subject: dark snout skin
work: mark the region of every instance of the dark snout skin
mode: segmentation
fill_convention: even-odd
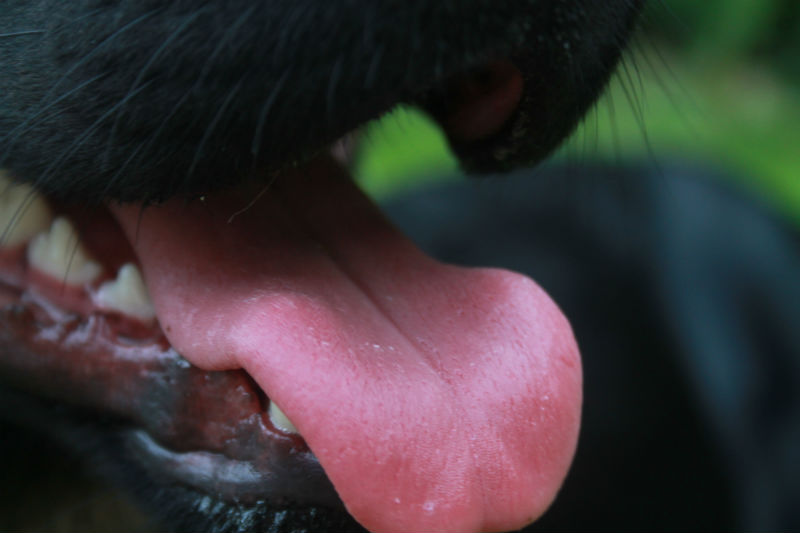
[[[256,167],[278,169],[308,157],[337,138],[400,102],[420,102],[436,117],[446,113],[448,94],[442,88],[449,77],[478,68],[490,60],[508,59],[521,71],[525,84],[521,107],[501,132],[486,140],[454,146],[467,168],[487,172],[538,161],[560,142],[601,91],[625,44],[642,0],[574,1],[532,0],[410,1],[316,0],[251,2],[247,1],[137,0],[64,2],[57,0],[7,0],[0,17],[0,163],[46,192],[83,201],[110,198],[129,201],[157,201],[175,194],[198,195],[239,180]]]

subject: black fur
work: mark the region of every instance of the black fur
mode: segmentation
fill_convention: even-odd
[[[399,102],[422,102],[436,115],[441,101],[439,89],[447,77],[481,65],[488,59],[510,57],[522,71],[527,85],[522,107],[502,133],[478,145],[454,146],[468,168],[489,171],[539,160],[568,134],[602,89],[625,44],[641,0],[471,0],[467,1],[267,0],[263,1],[127,0],[5,0],[0,15],[0,163],[48,193],[81,199],[158,200],[177,193],[200,194],[243,177],[254,167],[278,168],[298,161]]]

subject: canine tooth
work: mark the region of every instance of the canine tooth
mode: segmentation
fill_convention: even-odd
[[[82,244],[73,225],[64,217],[55,217],[49,230],[38,234],[31,242],[27,251],[28,260],[31,265],[57,279],[72,285],[79,285],[91,282],[97,278],[102,271],[102,267],[91,256]]]
[[[26,184],[14,183],[6,172],[0,168],[0,248],[11,247],[27,242],[40,233],[47,230],[51,223],[53,215],[45,199],[31,187]]]
[[[118,311],[126,315],[132,316],[144,321],[155,319],[155,312],[139,269],[133,263],[126,263],[119,269],[116,280],[103,283],[98,290],[95,297],[95,302],[102,308]]]
[[[288,418],[274,402],[270,401],[269,412],[271,423],[277,428],[285,432],[290,433],[299,434],[298,430]]]

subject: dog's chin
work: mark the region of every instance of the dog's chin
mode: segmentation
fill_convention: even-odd
[[[533,281],[507,271],[446,266],[426,257],[397,232],[356,188],[336,159],[321,154],[300,167],[192,200],[174,199],[159,205],[110,204],[90,210],[48,200],[26,186],[5,182],[5,242],[1,251],[3,372],[36,392],[127,420],[122,436],[127,451],[153,478],[247,508],[345,507],[363,526],[375,530],[504,530],[520,528],[545,512],[563,481],[574,453],[580,416],[581,374],[578,353],[567,320]],[[522,92],[522,76],[509,62],[497,62],[449,84],[457,96],[437,113],[448,135],[462,143],[480,142],[497,134],[514,115]]]

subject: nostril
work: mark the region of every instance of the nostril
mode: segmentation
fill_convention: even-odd
[[[487,138],[499,132],[516,110],[520,102],[524,84],[520,71],[508,60],[498,60],[451,79],[446,85],[446,96],[440,118],[443,127],[452,140],[459,142],[472,142]]]

